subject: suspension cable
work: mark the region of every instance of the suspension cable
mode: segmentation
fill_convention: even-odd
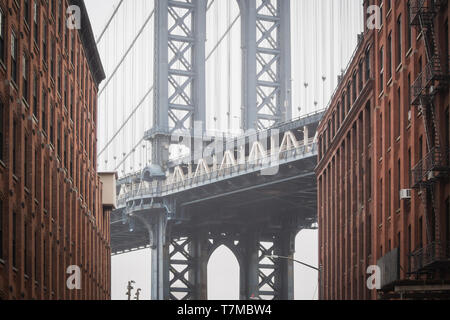
[[[217,49],[220,45],[221,43],[225,38],[231,30],[235,24],[241,16],[239,13],[237,16],[230,25],[227,29],[226,31],[221,37],[211,51],[206,58],[206,61],[208,61],[208,60],[211,56]]]
[[[115,75],[122,64],[134,46],[140,36],[143,32],[148,23],[151,19],[152,18],[155,11],[155,9],[153,9],[149,16],[147,18],[143,25],[134,39],[124,55],[123,56],[116,67],[113,72],[107,80],[105,84],[101,90],[98,95],[100,97],[112,79]]]
[[[97,39],[96,42],[97,46],[99,44],[103,37],[103,36],[109,27],[112,21],[116,15],[121,6],[124,1],[125,0],[120,0],[119,4],[118,5],[115,9],[107,23],[100,35]]]
[[[128,123],[142,105],[154,88],[153,84],[150,89],[146,92],[144,96],[126,119],[107,143],[104,148],[103,148],[96,157],[100,157],[112,143]],[[220,44],[229,32],[240,16],[241,15],[238,15],[229,27],[225,33],[214,47],[208,56],[204,61],[208,61],[212,54],[216,51]],[[121,165],[123,162],[122,160]]]

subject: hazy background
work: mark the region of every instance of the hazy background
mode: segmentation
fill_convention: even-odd
[[[362,0],[291,0],[293,116],[303,115],[324,108],[328,103],[337,83],[337,77],[345,68],[356,46],[356,36],[362,29]],[[104,91],[105,80],[100,86],[98,135],[98,151],[102,150],[108,140],[114,135],[131,112],[139,103],[153,83],[153,44],[154,22],[153,17],[147,24],[135,46]],[[207,129],[221,131],[237,131],[240,125],[241,83],[240,21],[238,21],[224,40],[207,62]],[[128,154],[151,126],[152,120],[153,94],[150,94],[111,145],[99,158],[99,171],[118,170],[119,176],[143,168],[149,161],[150,146],[145,143],[140,144],[133,153]],[[116,66],[147,19],[154,6],[154,0],[125,0],[112,24],[99,43],[99,50],[108,79]],[[128,280],[134,280],[137,288],[142,288],[141,299],[150,299],[150,266],[151,258],[149,249],[112,257],[112,299],[124,299]],[[229,250],[222,247],[214,253],[208,266],[208,290],[210,299],[238,299],[239,291],[238,283],[239,279],[237,261]],[[239,13],[236,0],[216,0],[208,12],[206,50],[208,55],[226,29]],[[295,264],[295,299],[318,299],[317,272]],[[318,266],[318,231],[304,230],[296,238],[296,259],[312,265]],[[99,36],[119,0],[85,0],[95,35]],[[309,83],[306,90],[303,83]]]

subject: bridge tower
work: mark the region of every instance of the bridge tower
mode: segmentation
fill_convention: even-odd
[[[207,263],[212,252],[220,245],[225,245],[235,253],[240,265],[240,296],[243,300],[266,295],[275,299],[293,299],[293,263],[288,260],[267,260],[264,256],[276,254],[289,257],[293,255],[295,235],[298,231],[286,220],[273,222],[279,226],[276,232],[265,230],[253,225],[252,221],[240,222],[239,230],[208,223],[206,216],[199,227],[182,228],[185,217],[183,209],[178,206],[176,197],[161,199],[161,207],[146,213],[145,218],[141,215],[139,219],[148,226],[152,251],[152,300],[176,299],[180,294],[185,299],[207,299]],[[155,4],[155,91],[153,128],[146,133],[146,139],[152,143],[152,163],[165,171],[168,166],[171,135],[180,130],[193,133],[194,123],[200,123],[204,133],[206,125],[205,72],[205,52],[207,0],[157,0]],[[242,70],[243,83],[242,128],[261,130],[281,122],[291,119],[291,99],[290,0],[237,0],[241,11],[243,63]]]

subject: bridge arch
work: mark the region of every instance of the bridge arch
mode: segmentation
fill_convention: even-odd
[[[241,266],[234,249],[233,251],[230,247],[224,244],[219,245],[214,247],[208,258],[207,275],[207,294],[208,300],[240,300],[240,274]]]

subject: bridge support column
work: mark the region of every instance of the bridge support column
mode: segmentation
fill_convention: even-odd
[[[155,223],[152,225],[153,239],[152,249],[151,272],[152,273],[151,280],[152,281],[151,296],[152,300],[168,300],[170,296],[169,275],[169,233],[167,220],[164,214],[160,214],[156,219]]]
[[[208,254],[208,249],[209,247],[207,238],[199,234],[200,235],[193,236],[190,247],[190,251],[193,261],[193,268],[189,274],[189,278],[193,284],[194,288],[193,296],[192,296],[194,300],[207,300],[207,268],[209,255]]]
[[[291,232],[287,232],[279,235],[275,240],[274,253],[276,255],[291,258],[289,259],[277,259],[276,262],[277,267],[276,268],[277,272],[275,276],[276,290],[278,293],[278,300],[294,300],[294,264],[293,260],[295,251],[295,234]]]
[[[254,231],[246,235],[241,244],[242,259],[240,262],[240,300],[248,300],[252,297],[259,297],[259,241],[257,233]]]
[[[290,0],[277,1],[273,0],[268,0],[260,2],[256,0],[238,0],[241,12],[243,60],[243,103],[242,116],[244,129],[266,129],[277,123],[288,120],[292,118],[291,83],[291,59]]]

